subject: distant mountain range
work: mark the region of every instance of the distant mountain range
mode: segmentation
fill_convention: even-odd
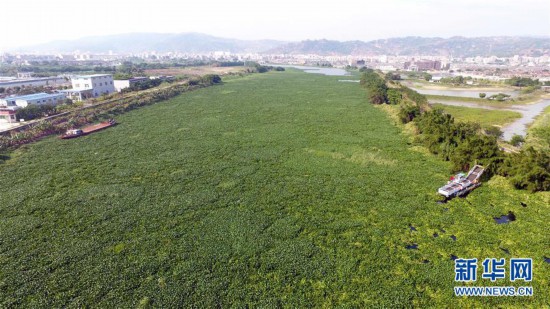
[[[344,42],[327,40],[308,40],[279,46],[268,51],[270,53],[299,54],[344,55],[435,55],[461,57],[484,56],[497,56],[502,57],[518,55],[535,56],[550,55],[550,37],[543,38],[527,37],[480,37],[476,38],[454,37],[446,39],[440,38],[405,37],[406,38],[395,38],[365,42],[361,41],[348,41]]]
[[[236,53],[256,52],[267,53],[294,54],[345,55],[435,55],[461,57],[482,56],[497,56],[501,57],[517,55],[532,56],[550,55],[550,37],[486,37],[468,38],[464,37],[438,38],[408,37],[369,41],[356,41],[308,40],[297,42],[287,42],[272,40],[242,40],[223,38],[197,33],[164,34],[156,33],[133,33],[128,34],[88,37],[74,40],[58,41],[38,45],[19,48],[13,51],[50,53],[55,52],[69,53],[75,51],[95,53],[103,53],[109,51],[116,53],[135,53],[151,51],[166,52],[201,53],[220,51]]]
[[[74,40],[55,41],[48,43],[18,48],[13,50],[20,52],[35,52],[48,53],[55,52],[68,53],[76,51],[95,53],[104,53],[110,51],[117,53],[137,53],[154,51],[159,52],[170,52],[199,53],[219,51],[224,51],[236,53],[249,52],[258,52],[268,50],[284,44],[287,42],[271,40],[242,40],[222,38],[212,36],[198,33],[165,34],[162,33],[131,33],[127,34],[86,37]]]

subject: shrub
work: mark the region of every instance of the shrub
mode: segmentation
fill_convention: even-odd
[[[419,116],[421,112],[419,107],[415,105],[408,105],[406,106],[401,106],[398,116],[403,123],[407,123],[414,120],[415,118]]]
[[[376,104],[382,104],[387,102],[387,91],[388,89],[384,80],[377,73],[372,70],[367,70],[362,75],[360,82],[361,85],[367,89],[371,103]]]
[[[532,147],[530,147],[516,154],[512,154],[505,159],[499,171],[503,176],[509,176],[512,184],[519,189],[526,189],[533,192],[540,191],[546,191],[550,190],[550,157],[547,152],[536,150]]]
[[[510,145],[511,144],[516,147],[521,145],[521,144],[525,142],[525,138],[524,140],[523,136],[515,134],[516,135],[513,135],[510,141]]]
[[[402,97],[403,97],[402,93],[397,89],[394,89],[392,88],[387,90],[387,99],[388,103],[395,105],[399,105],[402,101]]]
[[[17,110],[16,115],[17,119],[21,119],[30,120],[35,119],[41,117],[46,114],[51,114],[55,113],[55,106],[51,105],[41,105],[31,104],[24,108]]]
[[[498,138],[501,138],[503,134],[502,130],[499,128],[495,126],[490,126],[486,128],[485,127],[484,131],[486,135],[491,136]]]

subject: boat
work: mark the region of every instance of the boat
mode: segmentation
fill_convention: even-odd
[[[438,193],[446,197],[446,198],[461,197],[466,195],[473,190],[481,185],[480,178],[484,171],[483,167],[479,165],[475,165],[467,174],[463,173],[459,173],[456,175],[451,177],[447,184],[438,189]]]
[[[70,129],[65,132],[66,133],[59,137],[62,139],[69,139],[78,137],[90,134],[104,129],[112,126],[116,125],[116,121],[114,119],[110,119],[109,121],[102,122],[88,126],[85,127],[81,129]]]

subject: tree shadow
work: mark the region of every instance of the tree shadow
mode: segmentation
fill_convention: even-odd
[[[11,157],[7,155],[4,155],[0,154],[0,164],[1,164],[10,159]]]

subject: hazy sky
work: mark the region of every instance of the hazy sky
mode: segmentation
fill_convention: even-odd
[[[311,39],[366,40],[403,36],[448,37],[457,35],[466,36],[515,35],[550,36],[550,0],[394,0],[360,1],[340,0],[336,1],[290,0],[265,1],[233,0],[146,0],[93,0],[85,1],[63,0],[3,0],[0,6],[1,25],[0,51],[7,48],[28,45],[62,39],[71,39],[93,35],[117,34],[131,32],[162,32],[166,33],[199,32],[228,38],[295,40]]]

